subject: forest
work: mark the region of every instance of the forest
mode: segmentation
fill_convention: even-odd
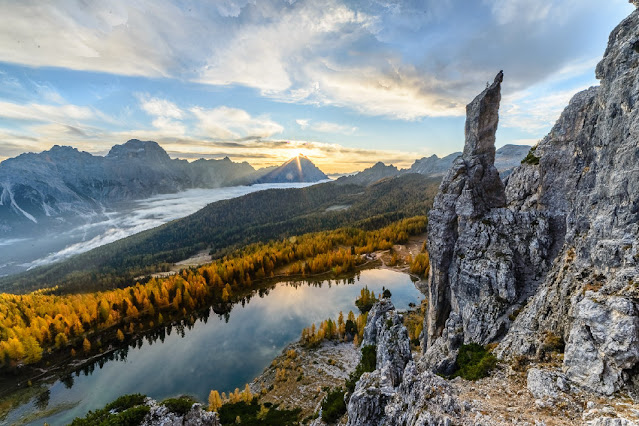
[[[18,275],[0,278],[0,290],[4,292],[25,293],[46,287],[56,287],[56,294],[104,290],[127,287],[137,277],[167,270],[171,263],[183,260],[203,250],[209,250],[217,259],[242,246],[253,243],[285,238],[300,234],[351,226],[370,230],[379,228],[401,219],[426,214],[432,204],[440,180],[416,174],[409,174],[398,178],[386,179],[367,187],[329,183],[298,189],[282,189],[261,191],[237,198],[213,203],[192,215],[98,248],[52,265],[43,266]],[[349,206],[342,210],[329,210],[334,205]]]
[[[135,331],[151,328],[164,322],[167,315],[180,315],[221,302],[232,302],[268,278],[291,276],[303,277],[329,272],[335,275],[352,271],[364,262],[362,254],[391,248],[395,244],[405,243],[410,236],[422,234],[426,227],[426,217],[419,216],[396,222],[376,230],[366,230],[352,227],[313,233],[261,243],[255,243],[229,253],[216,261],[198,268],[185,269],[178,274],[164,278],[152,278],[146,282],[111,290],[73,294],[59,294],[54,290],[38,290],[24,295],[0,294],[0,366],[6,370],[20,365],[37,363],[44,355],[55,352],[76,356],[80,352],[87,354],[102,350],[104,332],[108,330],[120,342]]]

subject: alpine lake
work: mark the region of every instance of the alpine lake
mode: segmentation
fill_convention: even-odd
[[[365,286],[379,295],[384,287],[392,292],[392,301],[399,310],[408,309],[410,303],[419,305],[423,297],[408,274],[386,269],[365,269],[347,279],[316,281],[281,281],[261,289],[219,315],[211,308],[194,317],[150,332],[133,340],[125,347],[115,349],[60,378],[52,377],[31,383],[0,398],[0,424],[64,425],[92,410],[100,408],[123,394],[142,393],[158,400],[181,395],[190,395],[205,403],[212,389],[226,392],[243,387],[261,373],[287,345],[298,340],[304,328],[329,318],[336,319],[341,310],[346,316],[349,311],[358,312],[354,302]]]

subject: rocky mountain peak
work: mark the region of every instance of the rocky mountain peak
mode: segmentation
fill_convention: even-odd
[[[500,71],[496,76],[492,85],[488,87],[471,102],[466,108],[467,117],[465,129],[465,144],[463,154],[464,161],[470,161],[474,158],[479,158],[484,165],[494,165],[495,145],[495,135],[497,128],[499,118],[498,114],[501,97],[501,84],[503,81],[503,71]]]
[[[141,141],[137,139],[132,139],[121,145],[117,145],[113,146],[105,158],[122,160],[129,159],[140,159],[155,162],[165,162],[170,161],[170,157],[162,147],[155,141]]]

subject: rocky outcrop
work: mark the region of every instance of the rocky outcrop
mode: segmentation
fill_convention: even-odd
[[[375,371],[363,374],[348,402],[348,425],[354,426],[419,424],[426,425],[444,425],[456,423],[462,410],[451,387],[446,380],[428,370],[420,372],[412,358],[410,350],[410,342],[406,328],[402,325],[402,320],[389,299],[383,299],[374,306],[369,313],[362,345],[377,344],[376,350],[377,362]]]
[[[499,348],[501,357],[520,354],[531,355],[538,352],[544,333],[552,333],[566,340],[564,369],[569,379],[582,387],[609,395],[625,387],[636,390],[639,370],[639,289],[635,283],[639,282],[639,170],[636,163],[639,158],[639,111],[636,107],[639,95],[639,12],[635,11],[612,32],[604,58],[598,65],[596,70],[601,86],[576,94],[548,136],[542,140],[534,152],[539,164],[525,165],[510,177],[507,187],[510,205],[516,209],[536,209],[545,211],[551,218],[557,254],[543,284],[518,318]],[[536,177],[531,183],[527,178],[532,175]]]
[[[186,414],[182,415],[172,412],[165,406],[150,398],[146,398],[145,404],[151,409],[141,424],[143,426],[219,426],[220,424],[217,413],[204,410],[201,404],[195,403],[192,407]]]
[[[639,367],[639,151],[639,11],[635,11],[612,32],[604,58],[596,68],[601,85],[576,94],[548,136],[532,149],[525,161],[501,185],[493,165],[501,75],[467,107],[466,144],[462,157],[456,160],[443,181],[429,217],[430,292],[424,363],[444,373],[454,360],[456,346],[470,342],[480,343],[501,342],[496,352],[502,359],[517,355],[536,357],[543,353],[544,340],[549,336],[565,341],[564,369],[567,379],[577,386],[600,393],[611,394],[621,389],[637,390]]]
[[[467,107],[466,142],[463,154],[456,160],[444,179],[429,215],[428,245],[431,261],[429,280],[429,311],[426,324],[425,362],[439,372],[449,374],[453,367],[459,344],[473,342],[483,344],[502,338],[511,323],[510,315],[535,289],[542,272],[546,269],[547,252],[550,245],[549,224],[544,214],[535,211],[517,212],[506,208],[506,194],[504,185],[495,166],[495,134],[497,129],[501,84],[504,75],[500,72],[492,85],[475,98]]]
[[[401,383],[406,365],[412,360],[410,348],[410,341],[407,330],[402,323],[402,318],[396,311],[390,299],[381,299],[369,312],[361,346],[376,345],[376,369],[370,373],[364,373],[358,382],[348,404],[349,425],[364,425],[379,424],[384,416],[384,408],[389,399],[395,394],[397,388]]]

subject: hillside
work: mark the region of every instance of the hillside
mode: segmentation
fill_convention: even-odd
[[[131,284],[134,277],[167,269],[170,263],[183,260],[202,250],[209,250],[216,256],[221,256],[231,248],[254,242],[286,237],[308,232],[355,225],[365,228],[382,226],[398,219],[425,214],[430,207],[439,184],[439,179],[430,179],[420,175],[411,174],[381,182],[366,188],[355,185],[338,185],[327,183],[300,189],[282,189],[261,191],[237,198],[213,203],[192,215],[98,248],[58,263],[42,267],[17,275],[0,279],[0,288],[7,292],[22,292],[59,285],[64,292],[102,289]]]

